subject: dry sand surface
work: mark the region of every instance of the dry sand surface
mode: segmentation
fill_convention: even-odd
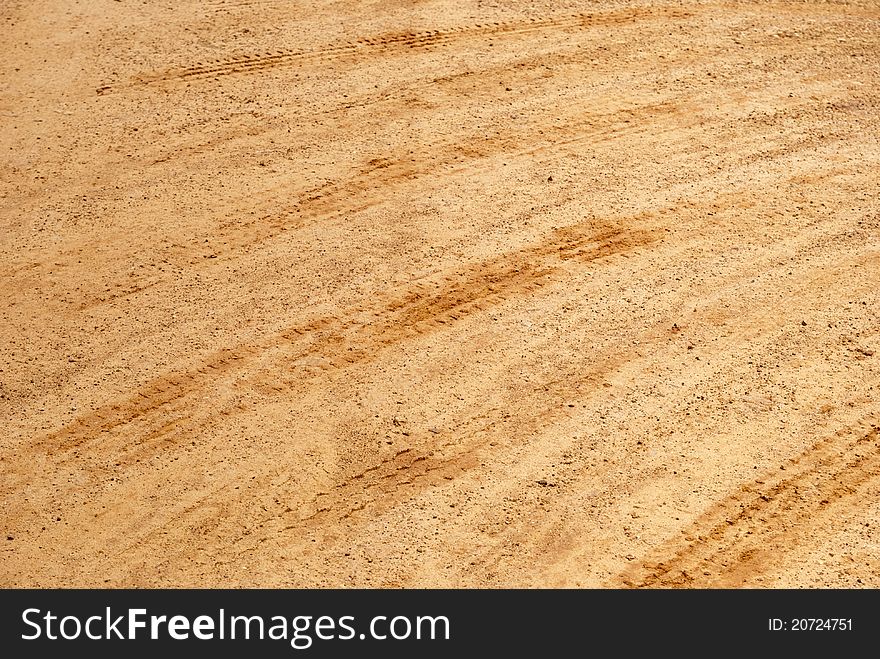
[[[763,2],[384,0],[6,0],[0,4],[0,490],[2,586],[522,587],[880,587],[880,4],[876,0]]]

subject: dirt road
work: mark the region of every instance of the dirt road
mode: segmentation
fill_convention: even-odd
[[[9,0],[0,9],[0,463],[0,586],[880,587],[880,5],[876,2],[496,2],[473,0],[215,0],[145,3],[128,0]]]

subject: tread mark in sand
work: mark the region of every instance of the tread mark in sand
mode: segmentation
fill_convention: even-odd
[[[662,239],[663,231],[610,226],[598,227],[589,222],[554,231],[546,241],[446,275],[430,284],[418,283],[399,293],[379,301],[378,306],[350,309],[340,316],[328,316],[286,328],[256,344],[221,350],[190,371],[163,375],[122,401],[107,404],[35,442],[34,448],[51,454],[70,451],[90,442],[114,443],[119,459],[127,459],[129,453],[157,452],[174,438],[168,435],[187,436],[213,419],[238,413],[235,407],[210,412],[211,419],[194,417],[187,403],[191,397],[203,398],[221,377],[235,381],[233,386],[246,386],[269,396],[286,395],[304,382],[303,360],[318,358],[325,366],[320,371],[334,371],[374,359],[385,349],[419,336],[447,328],[473,314],[517,295],[529,295],[563,273],[569,262],[587,263],[628,252]],[[275,355],[269,363],[245,374],[254,357],[270,352]],[[373,319],[367,324],[352,319],[365,315]],[[169,425],[170,414],[178,414]],[[125,427],[125,433],[114,432]]]
[[[666,128],[646,123],[675,119],[674,129],[678,130],[696,120],[697,115],[687,116],[681,108],[671,103],[659,103],[581,117],[568,124],[557,125],[546,135],[530,126],[513,133],[472,146],[474,142],[438,144],[414,164],[408,156],[397,159],[373,158],[353,176],[303,191],[294,203],[281,203],[278,196],[270,193],[262,203],[266,210],[252,218],[221,224],[215,232],[215,242],[223,247],[214,247],[214,253],[221,257],[296,229],[318,219],[328,220],[347,216],[383,203],[395,191],[416,180],[439,173],[448,175],[474,168],[484,161],[491,167],[490,157],[500,153],[509,153],[513,156],[535,155],[584,141],[606,141],[649,130],[656,139]],[[195,256],[190,265],[202,264],[205,259]]]
[[[652,18],[681,19],[690,17],[693,13],[669,6],[669,8],[633,8],[594,13],[581,13],[546,19],[533,19],[470,25],[437,30],[389,34],[360,39],[310,51],[284,49],[266,53],[236,57],[207,62],[200,62],[195,65],[136,77],[135,81],[144,84],[169,81],[198,79],[261,71],[305,61],[319,61],[354,55],[438,46],[468,38],[484,36],[505,36],[554,29],[575,29],[617,24]],[[114,89],[114,85],[104,85],[97,90],[101,93]]]
[[[809,537],[811,528],[828,515],[833,506],[857,498],[864,485],[880,478],[880,427],[869,419],[819,441],[786,464],[784,469],[743,485],[737,491],[714,506],[685,531],[684,540],[676,538],[662,546],[645,560],[620,574],[617,580],[626,587],[643,588],[693,587],[739,587],[749,578],[765,571],[787,551]]]
[[[538,417],[519,418],[495,409],[489,411],[490,420],[483,414],[454,428],[452,441],[435,443],[423,448],[414,447],[403,449],[376,464],[350,476],[344,477],[327,489],[318,493],[302,510],[258,519],[253,524],[251,533],[240,536],[231,557],[221,563],[235,562],[240,556],[255,550],[260,544],[276,539],[286,531],[327,528],[331,524],[351,519],[360,511],[369,510],[371,514],[432,485],[442,484],[481,464],[480,452],[501,436],[509,436],[511,423],[519,427],[539,427],[553,413],[550,409]],[[572,393],[597,389],[609,372],[618,369],[626,357],[616,356],[606,361],[594,364],[588,369],[549,385],[570,397]],[[544,398],[548,386],[543,385],[535,389]]]

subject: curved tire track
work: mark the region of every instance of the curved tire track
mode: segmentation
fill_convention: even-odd
[[[549,30],[584,29],[650,19],[684,19],[692,16],[691,12],[674,7],[641,8],[637,7],[594,13],[580,13],[545,19],[533,19],[470,25],[434,30],[395,33],[362,38],[309,51],[287,49],[264,53],[227,58],[159,72],[137,76],[135,81],[142,84],[207,79],[243,73],[254,73],[304,62],[326,61],[342,57],[372,57],[378,54],[390,54],[413,49],[421,49],[451,44],[467,39],[509,36]],[[98,90],[103,92],[114,88],[108,84]]]
[[[587,223],[558,230],[546,241],[520,251],[501,255],[430,282],[417,284],[379,301],[378,306],[353,308],[337,316],[327,316],[287,328],[257,344],[220,350],[194,369],[157,378],[129,398],[103,406],[33,443],[32,449],[44,454],[68,453],[87,444],[101,443],[101,451],[120,460],[134,460],[159,451],[170,441],[176,441],[217,420],[217,410],[206,410],[198,417],[191,410],[199,406],[190,403],[225,382],[234,387],[245,387],[271,396],[286,395],[309,379],[314,370],[301,368],[304,363],[319,362],[321,372],[333,371],[375,359],[381,352],[403,342],[448,327],[480,311],[519,295],[528,295],[552,281],[568,262],[589,263],[605,257],[622,254],[661,239],[662,231],[614,226],[599,228]],[[268,352],[274,354],[269,363],[248,374],[249,364]],[[234,415],[237,408],[226,406],[218,416]],[[354,320],[368,317],[372,321]]]
[[[743,485],[740,489],[716,505],[685,532],[685,539],[670,541],[652,557],[620,575],[619,580],[624,586],[638,588],[701,587],[730,587],[742,585],[747,578],[761,573],[785,552],[810,538],[811,529],[822,524],[837,506],[859,506],[865,504],[860,495],[864,486],[880,480],[880,429],[875,420],[868,420],[862,425],[846,429],[817,442],[800,455],[789,461],[780,471]]]

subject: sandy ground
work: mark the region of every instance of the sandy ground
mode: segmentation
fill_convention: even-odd
[[[880,2],[723,2],[396,0],[184,0],[164,3],[129,0],[5,0],[0,7],[0,329],[0,586],[880,587]]]

